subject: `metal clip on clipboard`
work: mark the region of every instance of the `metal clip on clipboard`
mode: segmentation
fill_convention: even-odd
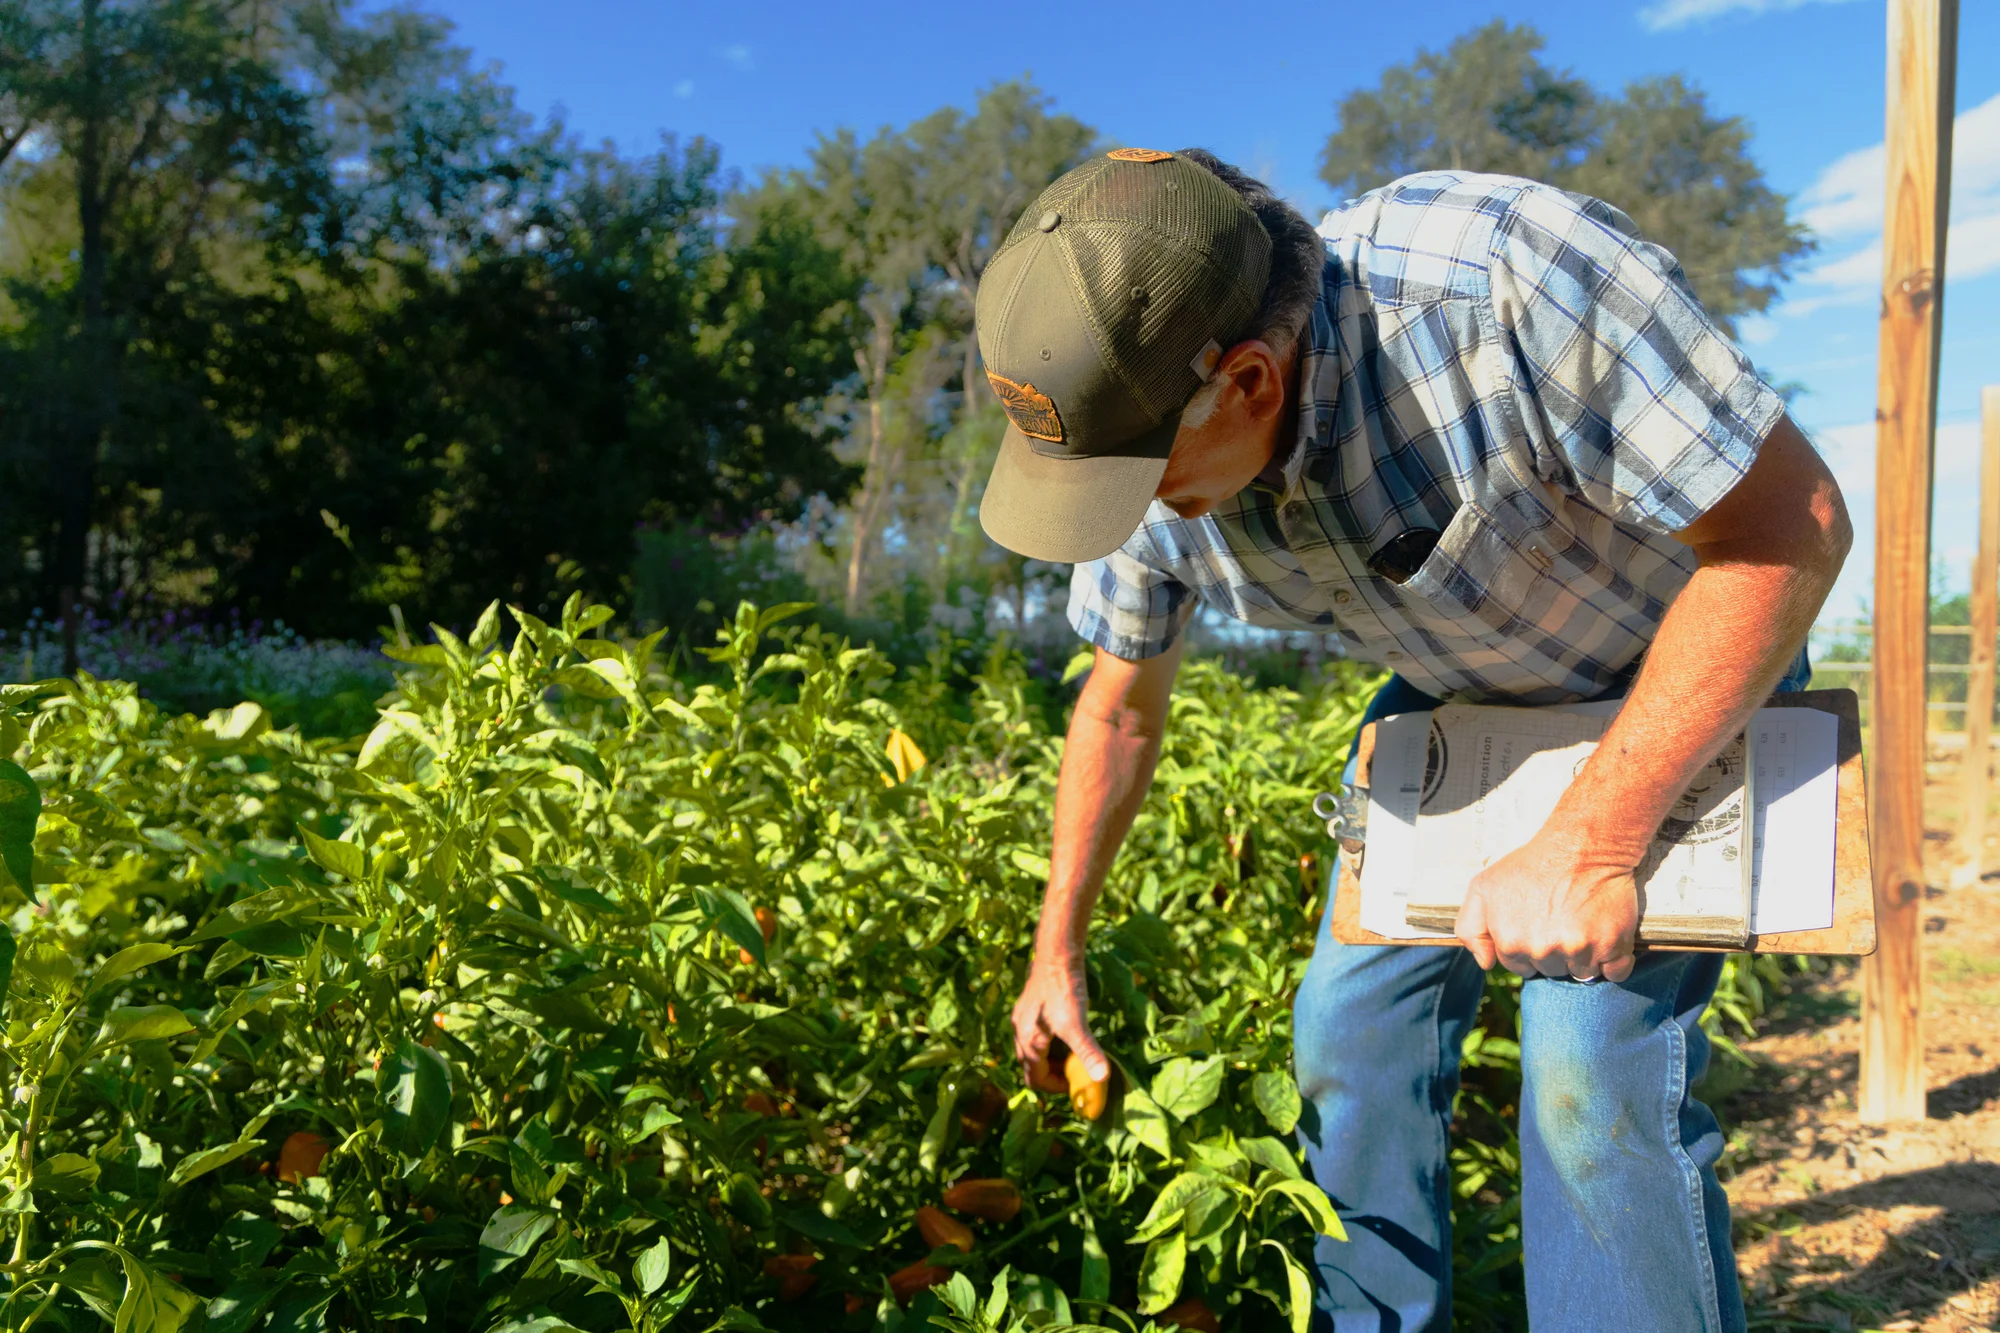
[[[1369,790],[1365,785],[1343,783],[1339,794],[1323,790],[1314,797],[1310,808],[1315,818],[1325,821],[1328,836],[1334,838],[1354,870],[1358,873],[1365,851]]]

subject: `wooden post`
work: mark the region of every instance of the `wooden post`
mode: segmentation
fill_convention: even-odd
[[[1869,1123],[1923,1118],[1926,1109],[1923,1071],[1921,918],[1924,884],[1923,814],[1930,542],[1934,434],[1956,52],[1957,0],[1888,0],[1885,257],[1879,328],[1877,502],[1872,696],[1873,770],[1869,786],[1878,950],[1865,961],[1859,1113]]]
[[[1970,620],[1971,633],[1966,711],[1964,774],[1963,863],[1967,881],[1976,884],[1983,870],[1983,848],[1989,792],[1991,718],[1995,699],[1996,637],[2000,637],[2000,385],[1988,385],[1982,391],[1982,442],[1980,527],[1977,553],[1971,579]]]

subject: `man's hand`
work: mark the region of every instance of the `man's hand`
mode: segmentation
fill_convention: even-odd
[[[1023,1065],[1030,1085],[1046,1091],[1064,1092],[1070,1089],[1063,1069],[1051,1061],[1052,1050],[1058,1043],[1079,1057],[1093,1082],[1101,1082],[1109,1075],[1109,1063],[1088,1028],[1085,970],[1081,959],[1070,955],[1046,956],[1038,951],[1024,989],[1012,1011],[1017,1056]]]
[[[1473,879],[1457,918],[1457,936],[1485,970],[1499,963],[1520,976],[1596,978],[1622,983],[1634,967],[1634,943],[1639,915],[1633,868],[1590,856],[1587,846],[1555,829],[1553,820],[1527,844],[1490,865]]]

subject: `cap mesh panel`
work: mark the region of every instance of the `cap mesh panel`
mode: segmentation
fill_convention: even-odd
[[[1117,373],[1156,421],[1179,409],[1200,385],[1190,363],[1211,338],[1227,346],[1245,334],[1262,301],[1272,244],[1260,221],[1233,190],[1199,165],[1181,157],[1155,163],[1122,162],[1099,156],[1058,179],[1021,215],[999,253],[1040,230],[1040,220],[1052,210],[1062,217],[1054,237],[1071,255],[1083,303]],[[1143,302],[1132,297],[1134,287],[1146,292]]]

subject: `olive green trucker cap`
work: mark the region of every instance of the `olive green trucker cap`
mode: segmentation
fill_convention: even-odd
[[[1183,408],[1214,371],[1221,354],[1249,330],[1259,310],[1270,267],[1271,241],[1259,219],[1232,188],[1192,159],[1154,149],[1120,149],[1090,161],[1059,178],[1029,207],[986,269],[976,300],[977,337],[987,377],[1011,421],[981,504],[982,527],[994,541],[1029,558],[1070,563],[1108,556],[1137,530],[1162,476]]]

